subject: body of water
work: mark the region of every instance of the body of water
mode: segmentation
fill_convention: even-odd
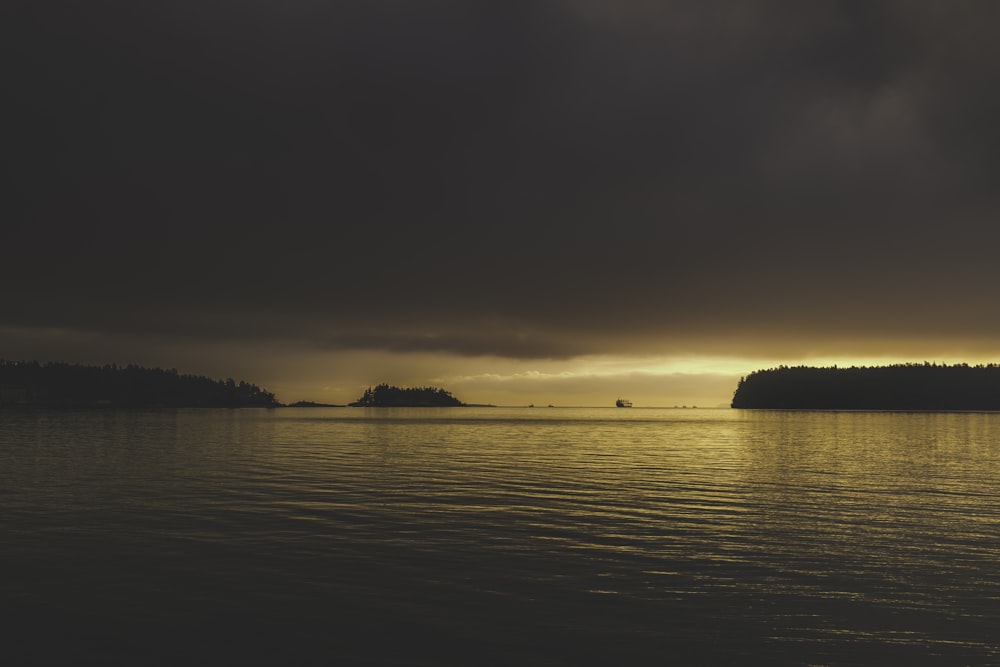
[[[1000,470],[1000,413],[763,412],[732,410],[449,408],[0,412],[0,632],[8,664],[331,664],[411,665],[746,664],[1000,663]]]

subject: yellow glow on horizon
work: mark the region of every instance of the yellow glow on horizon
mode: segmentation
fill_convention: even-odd
[[[618,394],[631,399],[637,406],[664,407],[683,404],[716,407],[728,404],[740,378],[755,371],[782,366],[882,366],[895,364],[931,362],[941,364],[986,363],[990,360],[944,357],[928,358],[859,356],[855,357],[749,358],[693,355],[672,357],[662,356],[636,357],[606,355],[563,360],[480,360],[464,366],[465,371],[438,375],[433,383],[456,391],[473,402],[486,402],[505,405],[524,403],[593,406],[610,405]]]
[[[861,356],[840,356],[785,358],[749,358],[692,355],[681,357],[654,357],[598,356],[559,361],[505,361],[483,364],[491,368],[481,372],[448,374],[437,377],[435,381],[486,383],[565,381],[584,379],[619,378],[629,376],[666,376],[687,375],[696,376],[709,375],[739,377],[755,371],[784,366],[848,367],[853,366],[881,366],[898,364],[930,362],[939,364],[988,363],[996,360],[961,357],[938,357],[918,358],[910,356],[889,357]]]
[[[998,360],[977,355],[905,355],[892,356],[864,355],[808,356],[689,354],[661,355],[595,355],[566,359],[515,359],[495,357],[466,357],[437,353],[363,353],[325,354],[321,365],[311,356],[296,364],[284,363],[280,370],[294,369],[296,374],[282,377],[251,376],[285,401],[306,400],[343,404],[357,399],[365,387],[382,381],[401,386],[437,386],[448,390],[465,402],[503,405],[611,406],[619,395],[642,407],[667,407],[678,405],[723,406],[729,402],[740,378],[758,370],[783,366],[881,366],[901,363],[976,364]]]

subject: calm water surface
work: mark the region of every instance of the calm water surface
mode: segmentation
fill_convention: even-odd
[[[0,570],[3,652],[18,664],[356,664],[444,665],[657,664],[967,664],[1000,663],[1000,471],[1000,414],[840,413],[717,410],[452,408],[448,409],[316,409],[150,411],[0,411]]]

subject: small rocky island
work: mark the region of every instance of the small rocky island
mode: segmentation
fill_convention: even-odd
[[[785,367],[756,371],[740,380],[731,404],[733,408],[758,409],[839,410],[956,411],[1000,411],[1000,365],[942,365],[926,362],[922,364],[904,364],[876,367]]]
[[[348,404],[352,407],[465,407],[466,405],[446,390],[433,387],[415,388],[401,388],[383,383],[378,385],[374,389],[369,387],[357,401]]]

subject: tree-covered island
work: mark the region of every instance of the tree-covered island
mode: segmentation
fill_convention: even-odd
[[[942,365],[926,362],[922,364],[903,364],[878,367],[785,367],[756,371],[740,379],[731,404],[733,408],[760,409],[947,411],[1000,411],[1000,365]]]
[[[123,367],[115,365],[90,366],[58,362],[42,363],[35,361],[0,361],[0,407],[110,407],[131,408],[166,407],[280,407],[274,394],[245,381],[215,380],[202,376],[177,373],[176,369],[145,368],[132,364]]]
[[[433,387],[413,388],[401,388],[383,383],[373,388],[369,387],[357,401],[348,404],[352,407],[462,407],[466,405],[446,390]]]

